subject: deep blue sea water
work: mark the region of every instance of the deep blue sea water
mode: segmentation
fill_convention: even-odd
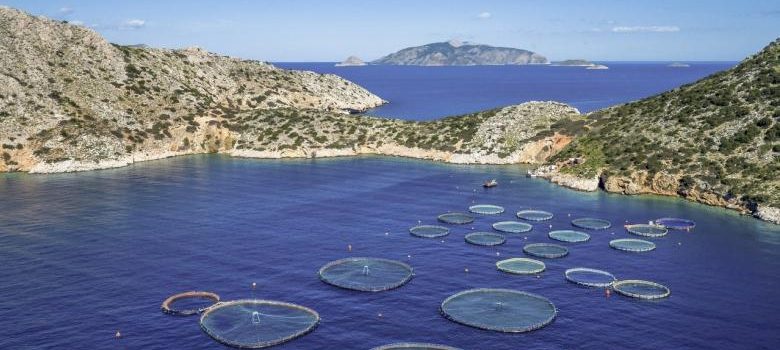
[[[777,324],[780,313],[780,228],[721,209],[669,198],[576,192],[525,176],[522,166],[461,166],[396,158],[372,157],[307,160],[254,160],[205,155],[146,162],[119,169],[73,174],[45,175],[7,174],[0,176],[0,349],[212,349],[221,347],[199,329],[197,317],[172,317],[159,312],[160,303],[171,294],[192,289],[218,292],[224,300],[254,297],[276,299],[305,305],[319,311],[323,321],[313,333],[277,347],[281,349],[367,349],[390,342],[409,341],[439,342],[467,349],[683,349],[687,348],[776,349],[780,341]],[[455,292],[474,287],[514,288],[546,296],[558,307],[558,318],[546,328],[525,334],[505,334],[474,329],[447,321],[438,314],[439,302]],[[491,222],[512,219],[515,211],[528,208],[547,209],[556,215],[550,222],[538,223],[529,234],[510,237],[504,246],[482,247],[466,244],[463,237],[473,225],[454,227],[444,241],[412,237],[407,230],[418,222],[436,224],[436,215],[449,211],[464,211],[473,202],[498,204],[508,208],[503,215],[477,218],[473,229],[489,231]],[[380,293],[359,293],[336,288],[319,281],[316,272],[324,263],[349,256],[371,256],[403,260],[414,266],[417,275],[402,288]],[[569,229],[571,218],[593,216],[612,220],[614,229],[593,232],[590,242],[570,244],[568,257],[546,261],[548,269],[539,277],[502,274],[493,266],[498,259],[521,256],[524,243],[553,242],[545,235],[551,229]],[[668,299],[646,302],[576,286],[564,280],[563,270],[578,266],[606,269],[622,279],[647,279],[667,285],[673,292]],[[609,249],[608,240],[629,236],[620,225],[625,222],[642,222],[662,216],[681,216],[698,222],[693,232],[674,231],[655,241],[658,249],[638,255]],[[484,191],[480,182],[495,176],[500,186]],[[125,337],[113,339],[118,328]]]
[[[611,68],[607,70],[588,70],[582,67],[536,66],[484,66],[450,67],[389,66],[335,67],[333,63],[274,63],[281,68],[310,70],[315,72],[336,74],[361,85],[390,103],[371,110],[366,114],[416,120],[427,120],[449,115],[461,114],[530,101],[543,101],[552,100],[566,103],[586,112],[654,95],[697,80],[718,71],[732,67],[736,62],[689,62],[690,67],[682,68],[668,67],[669,62],[603,62]]]

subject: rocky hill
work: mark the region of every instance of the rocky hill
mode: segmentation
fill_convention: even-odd
[[[264,157],[318,157],[370,153],[398,155],[465,163],[488,163],[540,162],[569,142],[575,133],[572,128],[584,124],[576,109],[556,103],[532,103],[430,122],[415,122],[350,115],[343,111],[365,110],[385,102],[361,87],[335,76],[278,69],[269,64],[220,56],[198,49],[170,50],[112,45],[90,29],[28,15],[12,9],[0,7],[0,171],[58,172],[96,169],[123,166],[138,161],[184,154],[219,152],[239,156]],[[526,125],[534,128],[518,134]],[[560,134],[549,130],[553,123]]]
[[[406,48],[373,61],[372,64],[399,65],[440,66],[491,65],[509,65],[542,64],[550,63],[545,57],[533,52],[521,49],[465,43],[452,41],[446,42],[433,43],[421,46]]]
[[[349,56],[348,58],[343,61],[339,63],[337,63],[334,65],[338,67],[353,66],[363,66],[367,65],[365,62],[358,57],[354,56]]]
[[[649,193],[681,196],[700,202],[742,210],[772,221],[780,222],[780,166],[780,40],[776,40],[757,54],[746,59],[734,68],[711,76],[702,80],[653,97],[595,112],[589,115],[588,133],[574,142],[553,158],[553,164],[542,168],[537,174],[571,186],[592,189],[599,186],[608,191],[630,194]]]

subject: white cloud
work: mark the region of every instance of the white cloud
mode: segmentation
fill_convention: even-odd
[[[73,11],[73,9],[69,7],[62,7],[59,9],[59,13],[64,15],[71,14]]]
[[[131,19],[124,22],[120,25],[120,29],[138,29],[144,27],[146,23],[145,20],[139,19]]]
[[[482,19],[487,19],[491,18],[492,14],[489,12],[482,12],[477,15],[477,18]]]
[[[651,32],[656,32],[660,33],[662,32],[666,33],[671,32],[679,32],[680,28],[677,26],[618,26],[611,28],[612,32],[621,33]]]

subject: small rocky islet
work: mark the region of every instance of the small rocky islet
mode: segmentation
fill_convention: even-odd
[[[140,161],[187,154],[214,153],[263,158],[344,156],[362,154],[396,155],[455,163],[486,164],[539,164],[532,174],[572,188],[634,194],[649,193],[678,196],[703,203],[735,209],[780,224],[780,41],[776,40],[732,69],[653,97],[585,114],[558,102],[532,102],[470,114],[420,122],[349,114],[378,106],[387,102],[357,85],[334,75],[279,69],[268,63],[221,56],[196,48],[173,50],[111,44],[91,29],[31,15],[5,6],[0,11],[0,88],[0,172],[68,172],[125,166]],[[518,53],[521,64],[548,63],[546,58],[532,52]],[[472,44],[450,43],[448,50],[457,50]]]

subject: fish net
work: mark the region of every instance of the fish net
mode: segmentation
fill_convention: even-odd
[[[495,233],[487,232],[474,232],[466,235],[464,240],[468,243],[476,245],[485,246],[491,246],[500,245],[505,243],[506,239],[503,235]]]
[[[655,243],[649,241],[637,239],[617,239],[609,242],[610,247],[619,250],[631,252],[645,252],[654,250],[656,247]]]
[[[663,226],[658,225],[640,224],[636,224],[632,225],[626,225],[625,227],[628,232],[636,235],[655,238],[665,236],[668,232],[667,228]]]
[[[616,280],[615,276],[608,272],[601,270],[589,268],[578,267],[565,270],[565,278],[570,282],[589,287],[610,287]]]
[[[670,295],[670,289],[663,285],[654,282],[641,280],[623,280],[613,283],[612,288],[619,294],[635,298],[644,299],[657,299],[666,297]]]
[[[319,275],[321,280],[329,284],[342,288],[361,291],[374,292],[383,291],[399,287],[408,282],[413,277],[413,271],[411,267],[403,262],[378,258],[354,257],[333,261],[323,266],[319,271]]]
[[[693,220],[678,218],[660,218],[656,220],[655,219],[654,223],[661,225],[669,229],[682,230],[689,230],[694,228],[696,224]]]
[[[446,213],[438,216],[438,220],[445,223],[452,224],[465,224],[472,223],[475,219],[474,217],[468,214],[462,213]]]
[[[511,258],[496,262],[496,267],[501,271],[514,274],[535,274],[544,271],[546,267],[544,263],[537,260],[525,258]]]
[[[410,234],[418,237],[427,238],[434,238],[441,237],[445,236],[449,234],[449,230],[447,227],[432,225],[422,225],[413,227],[409,230]]]
[[[502,222],[497,222],[492,225],[493,228],[498,231],[508,233],[522,233],[531,231],[533,227],[529,224],[523,222],[511,221],[500,221]]]
[[[580,218],[572,221],[573,226],[585,229],[598,230],[608,229],[611,225],[611,222],[607,220],[594,218]]]
[[[556,230],[548,233],[548,236],[552,239],[564,242],[575,243],[588,241],[590,239],[590,235],[584,232],[572,230]]]
[[[161,310],[165,313],[173,315],[186,316],[195,315],[200,313],[209,307],[220,301],[220,297],[216,293],[201,291],[189,291],[171,296],[164,301],[161,306]]]
[[[521,219],[532,221],[544,221],[553,218],[553,214],[549,212],[540,210],[524,210],[516,213],[516,216]]]
[[[566,247],[555,244],[543,243],[534,243],[523,246],[523,251],[527,254],[537,257],[546,258],[560,258],[565,256],[568,254],[568,250]]]
[[[460,350],[460,349],[444,345],[425,343],[397,343],[393,344],[390,344],[374,348],[371,350]]]
[[[489,215],[495,215],[503,213],[505,210],[503,207],[495,205],[485,204],[480,204],[476,205],[469,206],[469,211],[476,214]]]
[[[514,333],[527,332],[541,328],[551,323],[557,314],[554,304],[546,298],[532,293],[508,289],[496,289],[481,288],[463,291],[453,295],[444,300],[441,305],[441,312],[448,319],[455,322],[480,329]]]
[[[218,303],[204,311],[201,316],[200,325],[204,332],[217,341],[226,345],[241,348],[264,348],[283,343],[304,335],[312,331],[319,323],[319,315],[314,310],[301,306],[284,302],[252,299],[253,300],[240,300]]]

